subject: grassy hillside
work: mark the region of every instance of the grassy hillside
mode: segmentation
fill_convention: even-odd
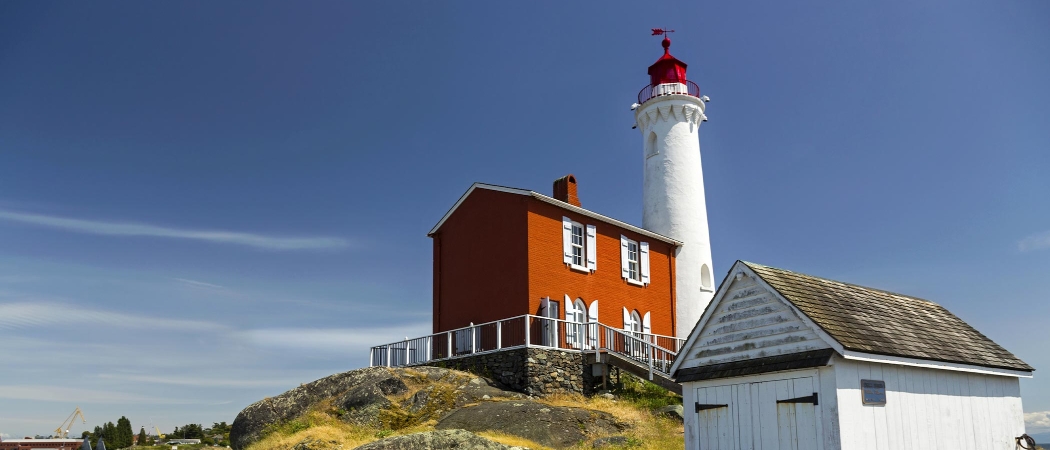
[[[381,427],[371,427],[349,424],[339,419],[346,412],[327,404],[320,404],[299,418],[285,423],[271,425],[264,434],[264,438],[250,446],[247,450],[286,450],[306,441],[309,448],[332,448],[339,446],[347,450],[389,436],[433,430],[437,420],[414,420],[399,409],[386,411],[379,417],[384,418]],[[616,400],[597,397],[589,398],[577,395],[562,395],[536,399],[537,401],[553,406],[584,408],[606,412],[630,426],[618,435],[627,437],[633,449],[671,450],[684,449],[682,424],[676,420],[653,413],[653,408],[673,404],[681,404],[681,398],[652,384],[633,380],[627,382]],[[482,432],[479,435],[507,445],[527,447],[534,450],[545,450],[551,448],[519,437],[500,433]],[[606,436],[593,434],[575,448],[590,448],[594,440]],[[414,389],[400,397],[409,398],[418,391]],[[450,386],[435,386],[438,390],[453,388]]]

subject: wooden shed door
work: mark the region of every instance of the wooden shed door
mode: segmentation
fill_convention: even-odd
[[[817,423],[819,413],[813,397],[817,386],[812,377],[805,377],[764,382],[721,386],[697,389],[697,402],[702,408],[698,412],[699,450],[809,450],[818,448]]]

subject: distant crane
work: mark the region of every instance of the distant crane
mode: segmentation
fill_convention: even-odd
[[[154,429],[156,433],[158,439],[165,439],[165,435],[160,432],[159,428],[154,425],[152,421],[152,418],[150,418],[151,425]]]
[[[61,439],[66,439],[68,436],[69,430],[73,425],[78,415],[82,422],[86,424],[86,419],[78,405],[75,410],[55,431],[57,437]]]

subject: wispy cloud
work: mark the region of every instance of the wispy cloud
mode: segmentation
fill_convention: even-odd
[[[345,353],[352,348],[365,348],[388,342],[400,340],[406,337],[414,338],[430,334],[431,323],[416,323],[397,327],[345,328],[316,329],[312,328],[279,328],[244,330],[232,333],[237,337],[257,346],[263,347]]]
[[[303,378],[278,378],[264,379],[245,377],[243,373],[235,378],[211,378],[197,377],[118,374],[100,373],[99,378],[127,381],[160,384],[200,387],[241,388],[276,387],[295,386],[302,382]]]
[[[192,240],[216,243],[241,245],[266,250],[334,250],[347,248],[350,244],[346,239],[335,237],[279,237],[240,232],[182,229],[146,224],[87,220],[19,212],[0,209],[0,220],[4,220],[83,233],[115,236],[144,237],[155,237]]]
[[[1026,237],[1018,242],[1018,248],[1021,252],[1038,250],[1050,249],[1050,231],[1034,234]]]
[[[199,331],[209,330],[222,331],[227,330],[226,326],[212,322],[150,317],[103,310],[88,309],[69,304],[53,302],[20,302],[0,304],[0,330],[67,324],[82,324],[103,325],[114,328],[155,329]]]
[[[0,385],[0,398],[39,401],[117,404],[140,403],[179,404],[194,404],[200,402],[196,400],[149,397],[117,391],[86,389],[47,385]]]
[[[8,439],[12,436],[9,434],[0,432],[0,439]]]
[[[189,279],[177,278],[173,278],[173,280],[188,284],[192,286],[199,287],[215,289],[224,289],[223,286],[218,285],[199,281]]]
[[[1034,433],[1050,431],[1050,411],[1042,411],[1038,412],[1024,413],[1025,426],[1028,433]]]

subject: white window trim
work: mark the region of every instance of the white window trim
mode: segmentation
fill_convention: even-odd
[[[565,256],[565,264],[571,269],[578,272],[589,274],[596,270],[596,256],[593,261],[589,258],[596,254],[596,249],[592,249],[595,244],[596,227],[592,225],[585,225],[579,222],[573,221],[567,217],[563,217],[563,226],[568,230],[564,237],[569,240],[562,245],[568,251]],[[572,242],[573,230],[577,226],[581,231],[582,245],[578,247],[581,249],[581,258],[582,266],[573,262],[574,257],[571,251],[578,246]]]
[[[641,243],[627,238],[625,236],[621,236],[621,243],[625,249],[622,253],[622,257],[626,259],[622,263],[622,270],[623,268],[622,278],[630,284],[638,286],[645,286],[642,280],[642,276],[643,272],[642,267],[641,249],[642,249]],[[636,260],[632,261],[638,266],[636,271],[638,279],[630,278],[630,269],[629,269],[631,261],[629,258],[630,248],[630,244],[634,244],[636,251]]]

